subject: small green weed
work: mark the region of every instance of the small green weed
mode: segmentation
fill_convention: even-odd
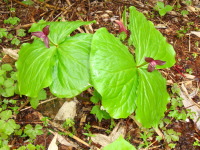
[[[27,5],[33,5],[35,3],[31,0],[24,0],[21,2]]]
[[[157,11],[158,11],[160,16],[164,16],[167,12],[169,12],[174,8],[172,6],[168,5],[165,6],[163,2],[157,2],[156,6],[153,8]]]
[[[26,136],[30,137],[31,140],[35,139],[37,135],[39,135],[43,134],[42,128],[44,128],[42,126],[38,124],[34,127],[31,127],[33,126],[29,124],[25,126],[24,132]]]
[[[9,17],[9,18],[4,20],[5,25],[6,24],[17,25],[20,21],[21,20],[17,17]]]
[[[181,13],[183,16],[186,16],[190,13],[186,10],[182,10]]]
[[[191,74],[193,73],[193,69],[192,68],[188,68],[187,70],[186,68],[186,72],[190,74]]]
[[[14,72],[12,66],[9,64],[3,64],[0,68],[0,94],[4,97],[10,97],[14,95],[16,93],[17,93],[16,75],[16,72]]]

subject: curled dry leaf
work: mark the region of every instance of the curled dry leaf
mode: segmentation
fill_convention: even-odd
[[[58,147],[56,143],[58,134],[56,133],[54,136],[54,137],[51,142],[48,148],[48,150],[58,150]]]
[[[181,85],[181,90],[180,95],[183,99],[183,104],[186,108],[191,110],[191,112],[195,112],[195,114],[193,114],[194,118],[193,120],[196,124],[197,127],[200,131],[200,122],[199,118],[200,114],[200,109],[191,98],[190,95],[189,95],[187,90],[184,84]]]
[[[18,59],[18,53],[19,49],[3,48],[3,52],[11,57],[16,60]]]
[[[116,140],[121,134],[124,138],[125,134],[125,126],[121,125],[121,122],[119,122],[113,130],[109,136],[108,136],[101,134],[93,134],[96,136],[92,137],[91,138],[91,139],[94,143],[99,144],[103,147],[104,147],[109,144]]]
[[[191,34],[193,34],[199,37],[200,37],[200,31],[191,31]]]
[[[59,143],[65,145],[66,146],[73,147],[77,148],[77,145],[73,144],[73,143],[68,141],[62,136],[57,133],[50,130],[48,131],[50,132],[55,135],[54,136],[54,137],[51,142],[48,148],[48,150],[58,150],[58,147],[56,142],[58,141]]]

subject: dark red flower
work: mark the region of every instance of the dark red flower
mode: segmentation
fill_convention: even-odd
[[[145,61],[149,63],[148,67],[147,71],[148,69],[148,72],[153,72],[151,71],[155,70],[156,65],[163,65],[167,62],[159,60],[154,60],[153,58],[149,57],[145,57]]]
[[[49,25],[45,26],[42,31],[41,33],[41,31],[35,32],[30,33],[34,36],[38,37],[44,40],[45,45],[48,49],[50,47],[49,44],[48,33],[49,35]]]
[[[128,31],[122,22],[118,20],[115,20],[115,22],[119,25],[120,29],[119,27],[119,33],[124,32],[128,35]]]

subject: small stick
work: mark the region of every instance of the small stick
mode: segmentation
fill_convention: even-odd
[[[67,2],[70,7],[71,4],[72,3],[68,0],[65,1]]]
[[[53,100],[57,99],[57,97],[53,97],[53,98],[48,99],[44,101],[40,102],[38,106],[42,104],[46,103]],[[25,108],[21,110],[20,110],[21,106],[19,109],[21,112],[22,111],[32,108],[32,106],[30,106]],[[23,105],[22,109],[24,107]],[[28,102],[29,102],[29,101],[28,100]]]
[[[190,33],[189,35],[189,53],[191,51],[191,47],[190,38]]]
[[[25,7],[29,7],[29,6],[17,0],[14,0],[15,2]]]
[[[56,128],[62,132],[66,133],[68,135],[72,133],[68,131],[65,131],[62,127],[61,129],[60,125],[52,121],[48,120],[49,124],[55,128]],[[90,144],[89,144],[82,140],[78,137],[74,135],[71,135],[73,136],[69,136],[74,139],[80,143],[81,143],[86,146],[89,147],[90,147]],[[38,113],[39,117],[41,120],[44,116],[39,112]]]

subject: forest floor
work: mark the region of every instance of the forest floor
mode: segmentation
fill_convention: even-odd
[[[32,42],[31,35],[28,31],[32,24],[37,22],[42,19],[46,21],[73,21],[77,20],[88,21],[96,20],[96,23],[92,24],[90,32],[94,32],[101,27],[106,27],[111,34],[118,35],[119,26],[113,20],[121,20],[123,11],[125,7],[135,6],[137,10],[145,14],[148,20],[152,21],[157,29],[165,36],[167,40],[174,48],[176,52],[176,63],[172,68],[162,71],[163,75],[167,78],[168,87],[168,91],[172,93],[172,97],[176,97],[173,92],[175,85],[180,90],[184,87],[189,94],[193,93],[191,99],[196,105],[199,110],[200,103],[199,84],[200,76],[200,42],[199,38],[200,24],[200,3],[196,1],[189,3],[191,1],[168,0],[164,1],[165,5],[169,5],[174,8],[165,15],[161,17],[158,11],[154,9],[156,5],[156,0],[150,1],[138,0],[140,1],[128,0],[68,0],[47,0],[45,3],[38,0],[28,0],[24,4],[22,0],[2,0],[0,3],[0,28],[4,28],[10,33],[19,39],[19,43],[15,42],[11,42],[13,38],[9,39],[3,37],[0,45],[1,55],[3,64],[7,63],[13,66],[16,60],[8,53],[6,49],[11,49],[14,51],[20,48],[21,44]],[[92,93],[90,89],[77,96],[76,114],[73,127],[69,125],[66,129],[61,127],[62,121],[54,122],[55,116],[64,102],[71,99],[62,99],[52,98],[52,94],[48,93],[48,97],[46,103],[42,104],[36,109],[31,108],[29,102],[25,96],[15,95],[6,99],[17,99],[20,108],[15,120],[23,129],[25,125],[30,124],[34,126],[37,124],[43,125],[43,129],[44,134],[37,136],[33,142],[35,145],[40,144],[48,148],[56,132],[70,132],[75,134],[72,136],[63,135],[69,142],[78,146],[76,148],[62,144],[58,144],[59,150],[74,149],[97,149],[104,145],[91,139],[93,134],[103,134],[108,137],[110,133],[119,134],[119,130],[123,129],[124,138],[136,147],[140,147],[144,149],[157,149],[196,150],[200,149],[200,145],[193,143],[200,143],[200,127],[198,128],[198,123],[190,118],[186,120],[178,120],[172,117],[167,116],[170,110],[166,111],[166,117],[173,121],[166,125],[165,131],[161,128],[157,132],[152,129],[145,129],[137,125],[134,120],[130,117],[126,119],[103,119],[101,122],[90,112],[94,104],[89,101]],[[12,149],[16,149],[27,144],[27,137],[12,136],[8,139]],[[182,133],[177,140],[157,140],[156,137],[160,130],[166,139],[168,135],[166,130],[171,130]],[[17,17],[21,20],[17,25],[4,24],[4,20],[10,17]],[[40,119],[43,116],[49,117],[50,122],[46,127]],[[17,35],[17,29],[25,29],[26,36],[22,37]],[[183,105],[178,111],[185,110],[186,106]],[[174,149],[169,146],[170,143],[176,144]],[[78,32],[84,30],[86,28],[81,28]],[[199,117],[200,110],[197,111]],[[53,130],[53,134],[48,130]],[[82,134],[87,132],[89,134]],[[146,137],[142,136],[146,134]],[[24,105],[19,104],[24,103]]]

